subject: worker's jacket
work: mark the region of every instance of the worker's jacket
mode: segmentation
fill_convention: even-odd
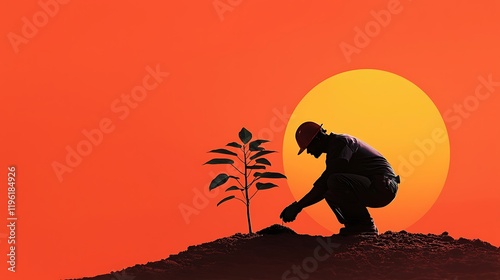
[[[370,178],[385,175],[395,177],[394,171],[388,161],[377,150],[360,140],[352,136],[344,134],[338,134],[330,133],[328,136],[328,148],[326,158],[326,169],[314,184],[315,185],[320,184],[325,185],[331,174],[338,173],[347,173],[361,175]]]

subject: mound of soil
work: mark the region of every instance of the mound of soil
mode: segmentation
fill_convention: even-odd
[[[377,236],[372,235],[345,237],[335,235],[327,237],[296,234],[292,229],[278,225],[274,225],[252,235],[238,234],[196,246],[191,246],[185,251],[162,260],[128,268],[122,271],[85,279],[106,280],[173,279],[232,279],[260,280],[265,279],[286,279],[290,280],[315,279],[432,279],[500,279],[500,249],[480,240],[454,239],[445,232],[440,235],[389,231]]]

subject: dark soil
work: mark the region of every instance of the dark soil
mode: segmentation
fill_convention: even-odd
[[[185,251],[162,260],[134,266],[121,271],[86,279],[105,280],[174,279],[244,279],[248,280],[277,279],[299,280],[308,279],[446,279],[454,280],[473,279],[500,279],[500,249],[480,240],[454,239],[445,232],[440,235],[408,233],[404,231],[398,232],[387,232],[374,237],[373,235],[346,237],[335,235],[328,237],[296,234],[293,230],[279,225],[274,225],[253,235],[238,234],[199,245],[190,247]]]

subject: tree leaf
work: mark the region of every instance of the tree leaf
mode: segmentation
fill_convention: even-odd
[[[208,151],[212,153],[217,153],[231,155],[236,156],[238,155],[234,152],[230,151],[226,149],[216,149]]]
[[[242,190],[242,189],[234,185],[226,189],[226,193],[227,191],[238,190]]]
[[[234,161],[230,159],[220,158],[214,158],[216,159],[212,159],[205,163],[204,164],[234,164]]]
[[[217,175],[211,182],[209,186],[209,190],[212,190],[222,185],[227,182],[230,177],[230,176],[224,173],[220,173],[222,174]]]
[[[247,129],[243,127],[239,133],[239,137],[243,144],[246,144],[251,140],[252,136],[251,132],[247,130]]]
[[[258,139],[251,142],[250,142],[249,146],[249,150],[252,151],[260,151],[264,150],[264,148],[259,146],[263,143],[269,142],[269,140]]]
[[[262,173],[260,172],[256,172],[252,175],[255,177],[261,176]]]
[[[263,150],[265,151],[260,151],[250,157],[250,160],[252,160],[256,158],[260,157],[264,155],[276,152],[277,151],[273,151]]]
[[[271,162],[268,160],[264,158],[257,158],[255,162],[257,163],[271,166]]]
[[[232,199],[236,197],[234,195],[230,195],[232,196],[229,196],[221,200],[221,201],[217,203],[217,207],[218,206],[224,202]]]
[[[261,151],[266,150],[262,147],[252,146],[249,146],[249,150],[252,151]]]
[[[235,142],[231,142],[226,145],[227,146],[232,146],[230,147],[240,148],[242,147],[239,143]]]
[[[264,173],[259,173],[259,175],[253,175],[258,176],[261,178],[287,178],[286,176],[280,173],[276,172],[262,172]]]
[[[259,190],[264,190],[276,187],[279,187],[275,184],[271,183],[263,183],[257,182],[256,184],[256,188]]]
[[[247,169],[266,169],[266,167],[262,165],[250,165],[252,166],[247,166]]]
[[[249,145],[249,146],[253,146],[257,147],[264,143],[270,142],[269,140],[259,139],[252,141]]]

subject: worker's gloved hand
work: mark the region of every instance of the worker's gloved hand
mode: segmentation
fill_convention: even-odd
[[[293,202],[293,203],[284,209],[280,215],[280,218],[285,222],[290,222],[295,220],[295,219],[299,212],[300,213],[302,209],[298,204],[297,202]]]

